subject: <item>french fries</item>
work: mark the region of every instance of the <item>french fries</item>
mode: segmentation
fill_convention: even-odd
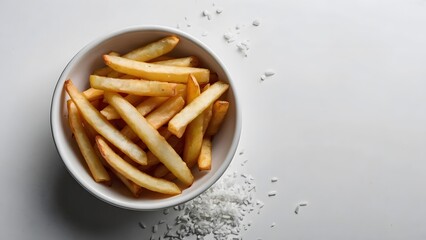
[[[105,97],[109,104],[113,106],[130,127],[147,146],[150,151],[154,153],[163,164],[183,183],[188,186],[192,184],[194,178],[190,170],[181,158],[160,134],[149,123],[137,110],[136,108],[126,101],[123,97],[116,93],[106,92]]]
[[[108,105],[100,111],[102,115],[103,115],[109,120],[115,119],[119,119],[119,117],[115,118],[113,118],[117,115],[119,116],[118,114],[112,106]],[[133,105],[140,103],[145,97],[136,95],[132,95],[130,94],[126,96],[125,99]]]
[[[203,68],[181,67],[162,65],[150,63],[140,62],[120,57],[104,55],[104,60],[107,65],[113,69],[118,72],[127,74],[142,78],[148,80],[169,82],[180,83],[186,83],[189,74],[193,74],[201,85],[209,82],[210,72],[208,69]]]
[[[132,60],[141,61],[147,61],[151,60],[168,53],[169,52],[174,49],[174,47],[178,44],[179,40],[180,39],[175,36],[169,36],[149,44],[140,48],[134,50],[124,55],[123,58],[132,59]]]
[[[93,177],[96,182],[104,182],[109,183],[111,180],[109,175],[103,166],[91,144],[89,139],[87,136],[82,124],[82,121],[79,115],[78,109],[72,101],[69,101],[67,105],[68,109],[68,117],[70,126],[75,138],[81,152]]]
[[[181,191],[175,183],[159,178],[155,178],[149,175],[142,172],[124,160],[111,149],[102,137],[96,136],[96,141],[98,148],[103,157],[108,163],[108,164],[118,172],[133,182],[144,188],[157,192],[174,195],[181,193]]]
[[[170,120],[168,127],[169,131],[179,137],[182,136],[185,130],[186,126],[206,109],[226,91],[229,87],[229,85],[221,81],[218,81],[212,85],[198,97],[191,102]]]
[[[192,168],[195,164],[200,153],[203,136],[203,129],[204,115],[200,114],[193,120],[189,123],[186,129],[185,136],[185,142],[183,154],[183,159],[186,163],[189,168]],[[200,88],[195,78],[192,74],[188,77],[187,90],[187,103],[190,103],[200,95]]]
[[[67,80],[65,83],[65,88],[68,93],[82,115],[87,122],[101,135],[131,158],[133,160],[138,163],[143,165],[147,163],[146,153],[130,140],[123,135],[116,129],[106,120],[103,117],[77,89],[73,84],[71,80]]]
[[[202,145],[200,153],[198,159],[198,169],[201,171],[205,170],[209,170],[211,169],[212,159],[212,147],[211,138],[209,137],[205,137],[202,141]]]
[[[92,75],[90,77],[90,83],[92,87],[97,89],[113,91],[131,94],[145,96],[175,96],[177,93],[177,89],[176,91],[177,84],[173,83],[162,82],[156,81],[146,81],[140,80],[122,79],[103,77]]]
[[[175,96],[177,97],[172,97],[147,116],[146,119],[151,126],[155,129],[157,129],[162,126],[166,123],[178,112],[183,108],[185,102],[181,96]],[[128,124],[127,126],[122,129],[121,133],[130,139],[135,139],[137,136],[132,130]],[[141,113],[142,117],[145,115]]]
[[[217,101],[213,104],[211,121],[206,131],[206,135],[211,136],[215,135],[218,131],[224,119],[229,107],[229,102],[225,101]]]
[[[199,59],[194,56],[190,56],[190,57],[181,58],[164,60],[160,61],[153,62],[151,63],[162,65],[174,66],[183,67],[197,67],[199,63]]]
[[[70,125],[83,156],[95,181],[109,183],[113,180],[120,180],[133,196],[138,197],[145,193],[144,189],[169,195],[181,194],[182,188],[190,187],[194,180],[192,171],[205,171],[211,169],[214,162],[212,158],[212,140],[222,124],[229,107],[229,102],[220,99],[230,86],[218,79],[218,75],[206,68],[198,68],[199,62],[196,56],[173,58],[176,54],[164,55],[172,50],[180,40],[174,36],[169,36],[120,56],[116,51],[102,56],[107,67],[96,70],[89,78],[90,88],[81,92],[74,86],[71,80],[66,81],[64,87],[71,99],[67,102]],[[118,176],[112,179],[107,173]],[[180,181],[179,188],[176,181]]]

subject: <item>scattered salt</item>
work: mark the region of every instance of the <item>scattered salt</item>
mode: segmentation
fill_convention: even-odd
[[[164,224],[166,222],[164,221],[166,220],[162,219],[160,220],[159,220],[158,224]]]
[[[276,177],[272,177],[271,179],[271,183],[272,181],[273,183],[278,181],[278,178]]]
[[[156,233],[158,230],[158,226],[156,223],[152,228],[152,233]]]
[[[165,210],[164,208],[163,214],[165,215],[169,214],[170,210],[171,209],[167,208]]]
[[[234,41],[235,41],[233,37],[233,34],[229,32],[228,32],[223,35],[223,36],[225,40],[229,43],[233,42]]]
[[[276,226],[276,224],[277,223],[273,222],[270,227],[272,228]]]
[[[276,196],[277,192],[278,191],[270,191],[268,194],[269,197]]]
[[[247,40],[243,40],[245,41],[242,41],[236,44],[238,50],[242,53],[243,53],[244,56],[247,57],[247,53],[250,48],[249,45],[249,41]]]
[[[258,26],[260,25],[260,21],[257,19],[253,21],[252,24],[252,25],[257,27]]]
[[[146,225],[144,223],[140,222],[139,221],[139,225],[142,229],[146,229]]]
[[[300,205],[298,206],[307,206],[309,204],[306,202],[302,202],[298,204]]]
[[[264,75],[263,73],[260,77],[260,80],[263,81],[266,79],[265,73]]]
[[[219,181],[204,193],[192,200],[184,204],[178,206],[177,209],[183,209],[175,219],[175,228],[167,224],[167,232],[163,234],[163,238],[172,239],[188,239],[191,235],[197,239],[204,239],[205,236],[210,235],[215,239],[241,239],[240,232],[246,230],[251,224],[243,224],[244,218],[256,209],[259,213],[264,204],[262,201],[256,201],[248,190],[255,186],[253,178],[247,174],[239,174],[236,172],[223,176]]]
[[[220,8],[218,8],[216,11],[217,14],[220,14],[224,11]]]
[[[206,16],[209,21],[211,18],[211,16],[208,10],[204,10],[202,13],[202,14],[205,18]]]
[[[299,205],[297,205],[294,212],[296,213],[294,214],[298,214],[300,206],[299,208]]]
[[[267,70],[266,70],[264,74],[265,74],[266,77],[269,77],[275,75],[275,71],[271,69]]]

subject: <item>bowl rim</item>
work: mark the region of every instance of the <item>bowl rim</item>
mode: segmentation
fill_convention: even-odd
[[[85,189],[97,198],[114,206],[125,209],[143,211],[157,210],[175,206],[186,202],[196,197],[208,189],[225,173],[233,158],[237,149],[241,134],[242,125],[240,104],[238,100],[238,94],[231,79],[229,72],[220,58],[205,44],[193,36],[178,29],[170,27],[157,25],[137,25],[123,28],[119,30],[111,32],[97,38],[86,45],[71,58],[60,75],[54,88],[50,104],[50,123],[52,136],[55,147],[67,170],[74,179]],[[137,204],[125,202],[116,199],[91,186],[77,176],[66,156],[64,147],[57,143],[59,137],[56,132],[60,130],[60,121],[57,117],[61,115],[60,108],[60,101],[63,90],[63,85],[69,72],[74,64],[75,64],[90,50],[108,39],[133,32],[140,32],[142,31],[156,31],[165,32],[183,37],[197,45],[206,51],[218,64],[222,69],[227,78],[227,81],[231,88],[234,96],[235,114],[235,133],[232,140],[230,148],[226,156],[224,161],[214,174],[204,183],[204,186],[198,188],[186,194],[177,195],[173,200],[161,202],[153,204]]]

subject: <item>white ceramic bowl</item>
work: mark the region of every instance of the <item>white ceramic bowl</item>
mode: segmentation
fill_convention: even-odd
[[[152,210],[166,208],[183,203],[201,194],[217,181],[226,170],[232,160],[237,148],[241,130],[241,116],[235,91],[235,87],[222,61],[206,46],[201,42],[188,34],[172,28],[160,26],[139,26],[124,29],[107,35],[89,44],[76,54],[66,67],[60,77],[55,88],[51,104],[51,130],[58,151],[69,172],[85,189],[100,199],[113,205],[127,209],[140,210]],[[66,100],[69,98],[63,88],[65,80],[72,79],[75,85],[81,90],[87,89],[89,85],[88,76],[96,69],[103,66],[102,55],[111,51],[116,51],[122,53],[169,35],[176,35],[181,39],[173,54],[180,56],[196,55],[206,67],[217,73],[220,79],[229,83],[230,87],[225,97],[230,103],[230,107],[224,123],[219,133],[214,137],[213,146],[212,169],[205,173],[200,173],[197,169],[193,171],[195,178],[194,184],[177,196],[159,197],[151,194],[143,195],[139,198],[134,198],[122,184],[116,180],[111,188],[95,182],[84,165],[84,161],[72,136],[68,123],[66,107]]]

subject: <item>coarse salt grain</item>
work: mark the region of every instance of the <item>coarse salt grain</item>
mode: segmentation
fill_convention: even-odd
[[[164,208],[163,214],[165,215],[169,214],[170,210],[171,209],[167,208],[165,210]]]
[[[140,222],[139,221],[139,225],[142,229],[146,229],[146,225],[144,223]]]
[[[216,11],[217,14],[221,14],[223,11],[224,10],[220,8],[219,7]]]
[[[269,70],[266,70],[264,74],[265,74],[266,77],[269,77],[275,75],[275,71],[271,69],[267,69]]]
[[[277,192],[278,191],[273,190],[275,191],[270,191],[268,194],[269,197],[276,196]]]
[[[258,26],[260,25],[260,20],[257,19],[253,21],[252,24],[252,25],[257,27]]]
[[[156,223],[152,228],[152,233],[156,233],[158,230],[158,226]]]
[[[269,226],[272,228],[276,226],[276,223],[274,222]]]
[[[205,18],[206,16],[209,21],[211,18],[211,16],[208,10],[204,10],[202,13],[202,14]]]
[[[272,177],[271,179],[271,183],[272,181],[273,183],[278,181],[278,178],[276,177]]]

